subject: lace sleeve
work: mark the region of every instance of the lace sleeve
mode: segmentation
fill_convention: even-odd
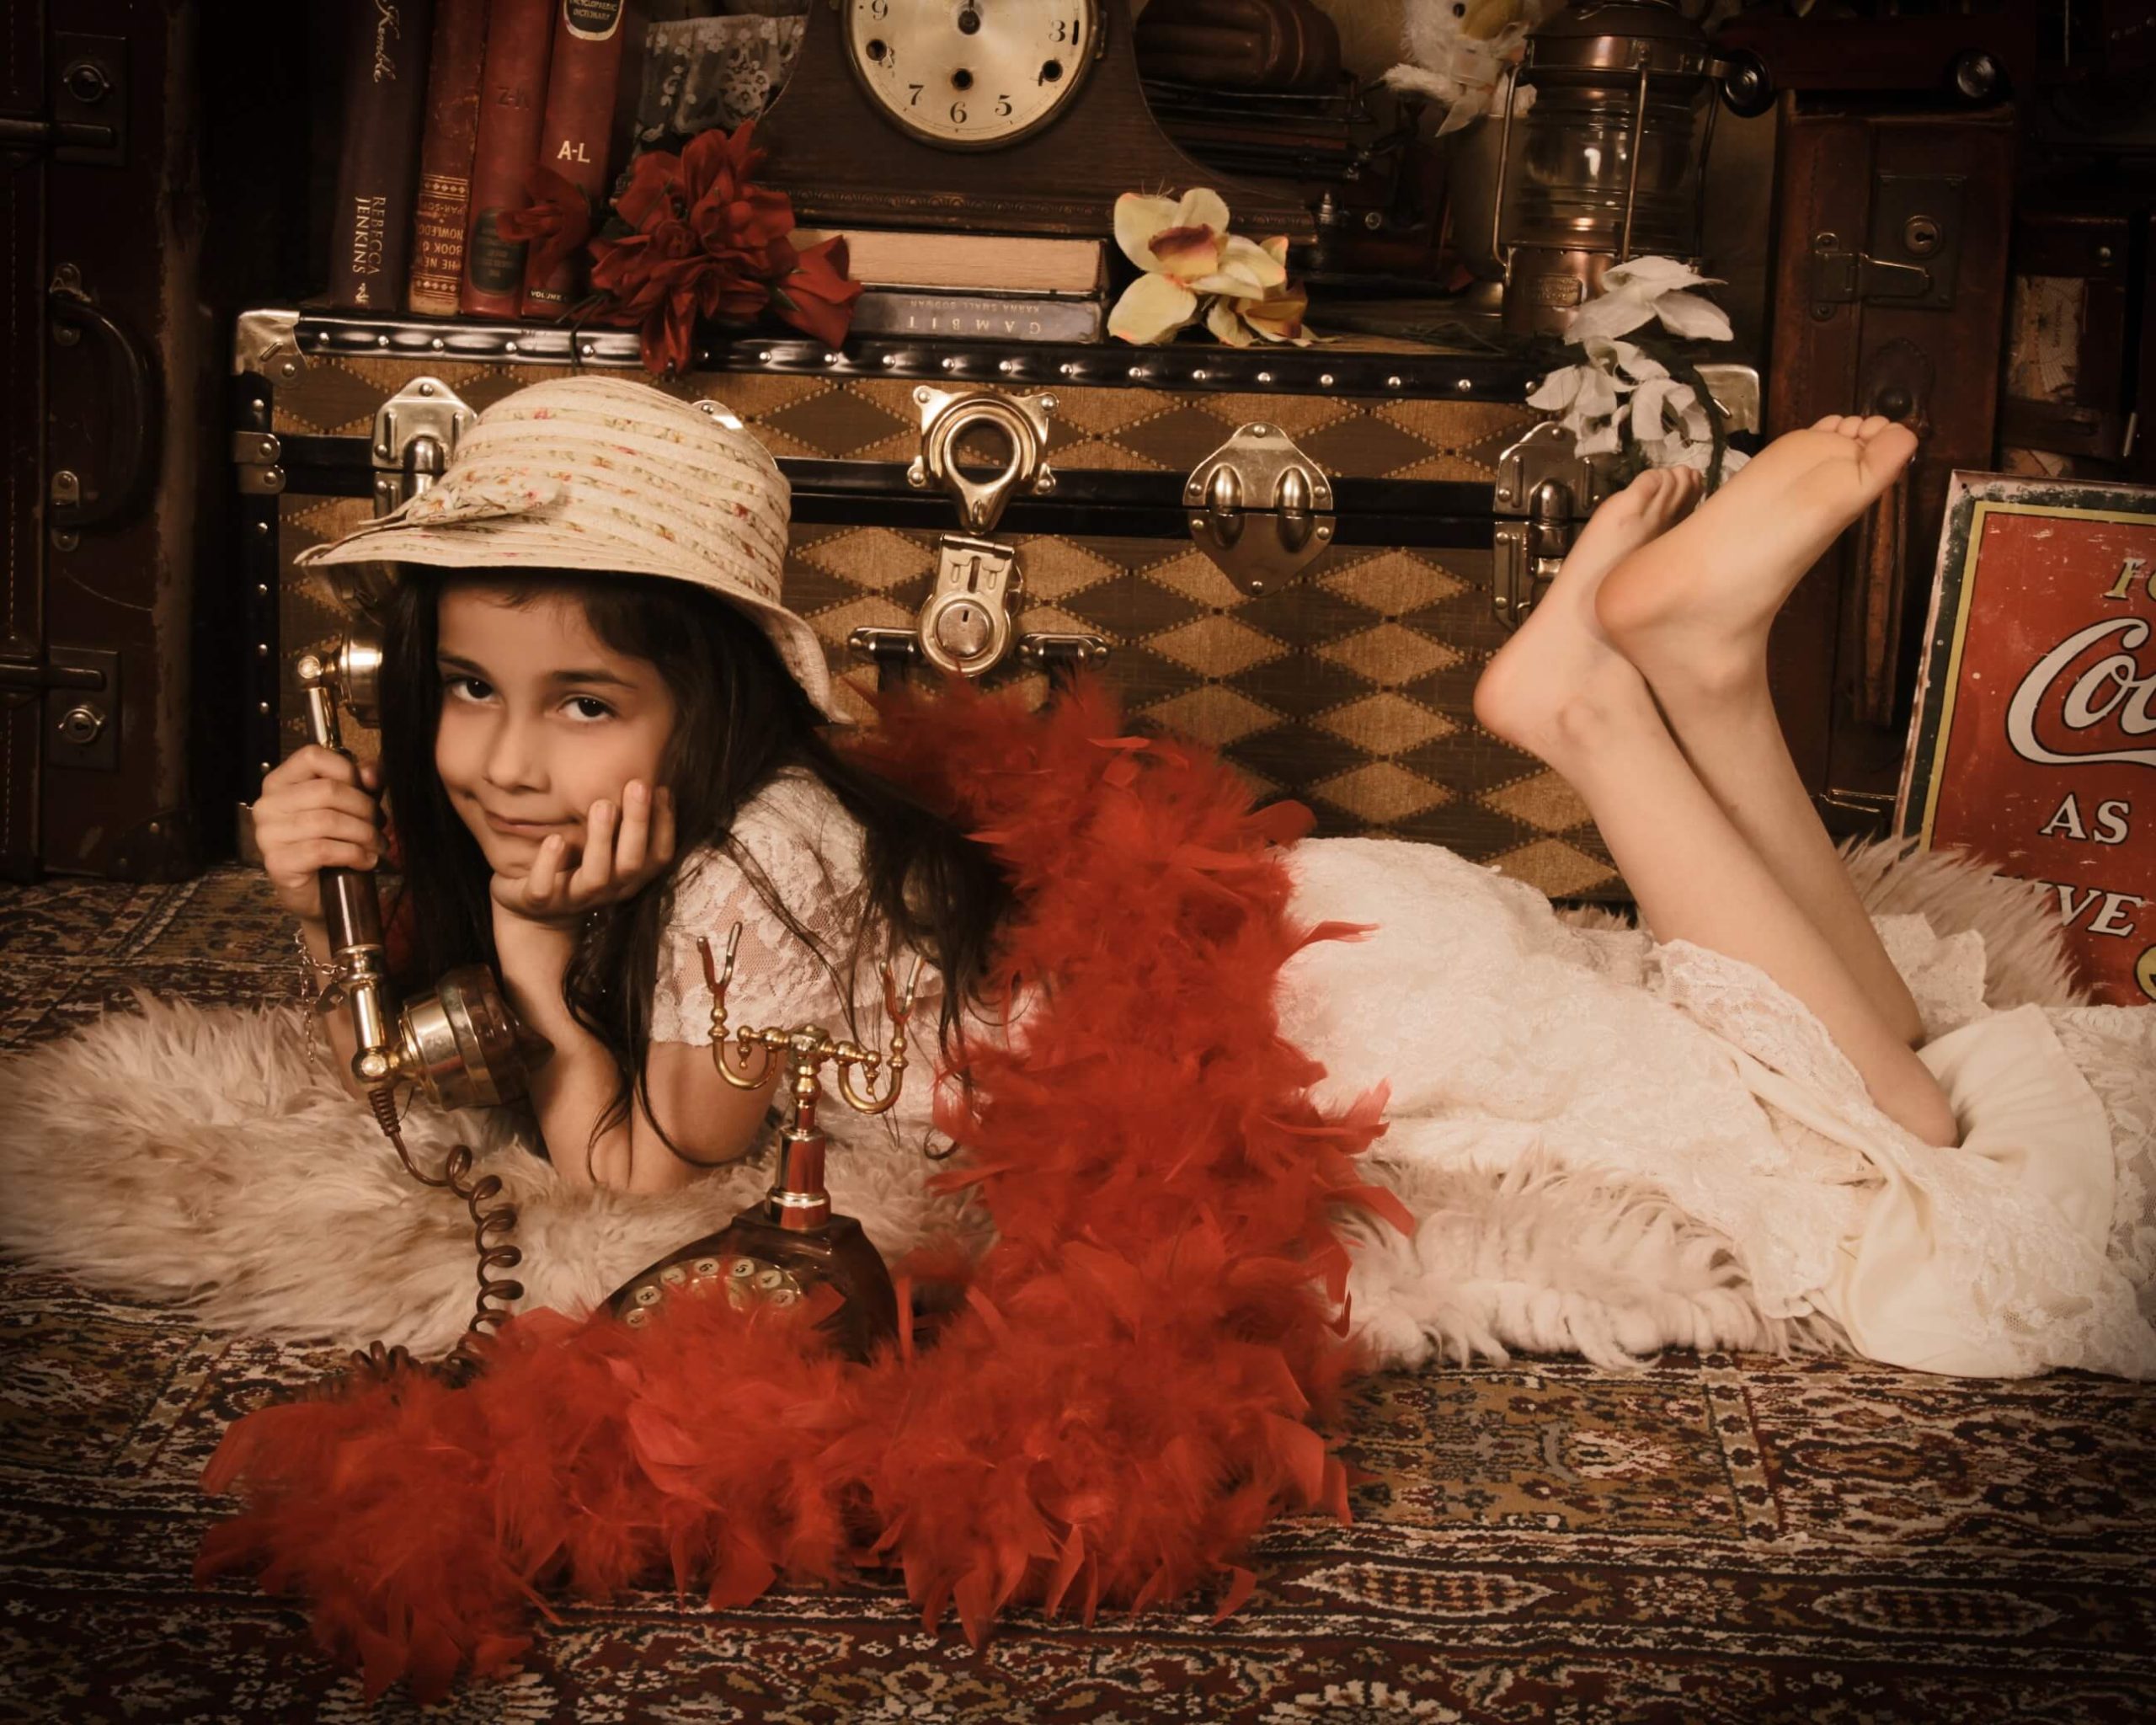
[[[841,1031],[848,1023],[847,1003],[825,960],[843,967],[865,907],[858,830],[815,782],[784,775],[743,808],[732,835],[734,850],[710,847],[686,859],[676,879],[672,913],[659,957],[652,1008],[652,1041],[708,1046],[712,1000],[696,941],[702,937],[722,961],[728,938],[737,922],[742,933],[727,1006],[732,1026],[820,1023]],[[820,958],[771,905],[766,891],[782,903],[821,949]]]

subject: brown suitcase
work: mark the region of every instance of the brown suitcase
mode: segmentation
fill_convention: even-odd
[[[1924,441],[1907,479],[1809,572],[1777,621],[1769,654],[1777,699],[1797,762],[1830,825],[1842,830],[1882,830],[1891,814],[1906,735],[1931,569],[1951,471],[1992,465],[2015,148],[2015,115],[2009,108],[1947,113],[1870,112],[1821,98],[1783,97],[1766,433],[1774,435],[1838,412],[1880,413],[1910,423]]]
[[[196,289],[196,207],[173,190],[193,184],[192,88],[185,80],[192,17],[179,7],[144,8],[123,0],[76,0],[67,7],[8,7],[0,90],[16,154],[0,184],[0,221],[8,230],[4,411],[8,417],[4,637],[0,638],[0,873],[21,879],[45,870],[168,880],[185,874],[197,859],[198,823],[190,807],[191,600],[207,429],[205,404],[216,400],[216,330]]]

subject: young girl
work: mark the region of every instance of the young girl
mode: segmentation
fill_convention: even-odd
[[[362,771],[328,749],[302,747],[266,777],[253,814],[265,871],[318,966],[329,958],[316,871],[329,865],[373,868],[384,854],[374,792],[384,792],[398,843],[413,940],[398,983],[407,988],[475,960],[495,968],[513,1008],[554,1050],[530,1076],[543,1147],[567,1180],[654,1193],[750,1149],[776,1083],[745,1093],[719,1080],[707,1055],[709,1001],[695,939],[744,927],[729,1008],[736,1026],[817,1021],[876,1039],[881,1012],[854,1012],[855,978],[874,973],[893,937],[935,960],[948,1013],[979,975],[1007,889],[986,852],[881,780],[846,764],[824,736],[829,674],[809,625],[777,604],[788,489],[768,454],[737,427],[644,385],[578,378],[521,390],[480,416],[446,477],[385,531],[366,529],[308,561],[393,558],[403,567],[386,619],[382,764]],[[928,1123],[928,1085],[917,1079],[889,1120],[917,1136]],[[349,1023],[334,1012],[323,1022],[346,1068],[352,1049]],[[830,1119],[841,1140],[858,1125]]]
[[[1292,852],[1299,917],[1380,924],[1374,939],[1310,947],[1282,975],[1283,1033],[1326,1066],[1332,1101],[1384,1081],[1392,1097],[1379,1174],[1415,1204],[1448,1172],[1547,1162],[1657,1196],[1728,1240],[1767,1318],[1813,1322],[1873,1357],[1935,1370],[2007,1374],[2059,1364],[2156,1370],[2156,1347],[2109,1244],[2115,1151],[2102,1103],[2038,1008],[1989,1016],[1920,1049],[1925,1023],[1803,793],[1766,694],[1766,628],[1817,553],[1892,483],[1915,446],[1908,431],[1878,419],[1837,419],[1780,441],[1697,511],[1694,475],[1652,472],[1600,510],[1530,620],[1489,665],[1475,697],[1480,719],[1554,766],[1587,801],[1653,933],[1588,932],[1558,922],[1541,895],[1433,846],[1362,840],[1307,842]],[[545,1148],[566,1177],[653,1191],[749,1147],[768,1097],[736,1093],[712,1071],[697,939],[744,927],[734,1023],[850,1023],[867,1039],[883,1034],[873,966],[895,944],[921,951],[941,974],[947,1027],[981,977],[1008,891],[982,848],[833,751],[819,729],[829,685],[814,634],[777,602],[787,491],[770,458],[739,428],[641,385],[580,378],[520,390],[483,414],[432,491],[309,561],[389,560],[403,566],[390,622],[382,775],[415,916],[414,975],[478,959],[496,964],[516,1011],[556,1047],[532,1085]],[[380,860],[371,777],[309,749],[270,775],[254,814],[267,870],[323,959],[313,871]],[[926,1130],[929,1085],[915,1086],[898,1113],[909,1146]],[[841,1137],[863,1126],[835,1108],[823,1120]]]

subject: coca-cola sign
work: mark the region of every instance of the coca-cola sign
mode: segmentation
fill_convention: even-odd
[[[2136,746],[2139,740],[2156,737],[2156,654],[2146,669],[2134,655],[2156,632],[2147,619],[2128,616],[2099,621],[2072,633],[2030,669],[2009,706],[2007,738],[2018,756],[2037,764],[2075,765],[2119,761],[2156,766],[2156,741]],[[2051,715],[2073,740],[2063,749],[2052,747],[2039,736],[2039,718]],[[2106,645],[2118,649],[2086,665],[2091,649]],[[2104,746],[2105,730],[2116,731],[2124,740],[2122,745]]]
[[[1963,846],[2017,876],[2044,883],[2096,998],[2123,1004],[2156,1001],[2156,488],[1957,473],[1951,494],[1901,798],[1900,826],[1934,847]]]

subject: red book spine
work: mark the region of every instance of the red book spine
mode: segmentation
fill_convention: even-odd
[[[408,309],[419,314],[454,315],[459,309],[487,28],[488,0],[439,0],[431,50],[413,232],[413,259],[406,302]]]
[[[537,160],[556,0],[492,0],[472,179],[471,211],[459,307],[468,314],[515,318],[520,312],[527,246],[499,238],[494,226],[502,213],[523,208],[529,200],[527,180]]]
[[[595,202],[602,198],[608,184],[609,147],[630,38],[635,34],[630,0],[559,0],[541,144],[541,161]],[[521,309],[527,317],[553,317],[579,294],[587,260],[581,249],[560,260],[544,280],[527,273]]]
[[[433,0],[350,0],[344,121],[332,236],[328,300],[336,307],[392,311],[406,275]]]

